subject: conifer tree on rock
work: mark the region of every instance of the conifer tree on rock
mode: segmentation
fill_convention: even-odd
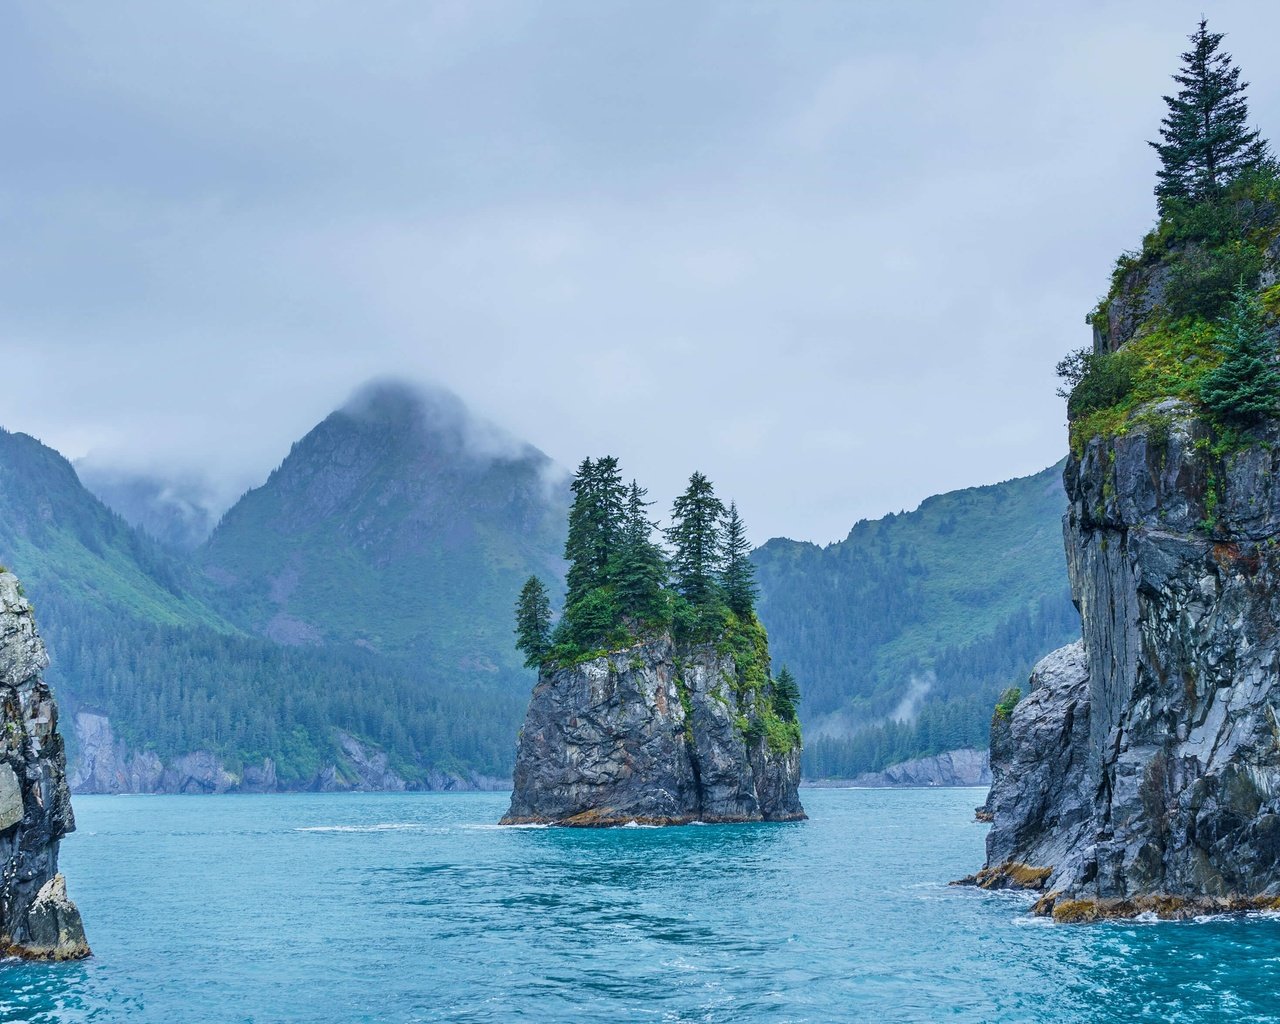
[[[686,491],[674,500],[672,512],[672,523],[666,532],[667,540],[673,546],[672,572],[677,589],[693,606],[706,608],[720,597],[718,584],[723,564],[722,537],[722,521],[727,513],[723,504],[715,495],[713,485],[704,474],[696,472],[691,475]]]
[[[625,516],[626,489],[622,482],[616,457],[606,456],[594,461],[587,457],[580,465],[571,486],[574,496],[569,515],[565,557],[568,563],[566,607],[570,607],[607,582],[610,562],[618,553]]]
[[[783,665],[777,677],[773,683],[773,705],[776,712],[784,721],[793,722],[797,719],[800,696],[799,685],[787,666]]]
[[[647,490],[633,480],[628,490],[619,553],[613,574],[617,603],[622,614],[638,623],[651,624],[663,618],[666,611],[664,591],[668,577],[665,553],[651,538],[655,524],[649,520],[647,510],[651,503],[646,501]]]
[[[517,649],[525,655],[525,666],[532,668],[539,667],[548,655],[551,645],[551,609],[547,589],[536,576],[531,576],[524,585],[517,601],[516,620]]]
[[[1257,130],[1247,128],[1248,113],[1245,93],[1248,83],[1239,81],[1240,69],[1233,65],[1229,54],[1217,51],[1224,34],[1207,32],[1207,21],[1202,18],[1197,31],[1189,37],[1193,48],[1181,55],[1183,69],[1172,77],[1181,87],[1176,96],[1164,96],[1169,111],[1160,124],[1161,141],[1148,143],[1160,154],[1162,166],[1158,173],[1156,193],[1163,211],[1170,201],[1184,200],[1198,202],[1218,196],[1226,185],[1243,173],[1261,167],[1268,158],[1267,146]]]
[[[1201,399],[1219,422],[1232,427],[1247,428],[1280,411],[1280,371],[1276,365],[1276,347],[1265,332],[1261,305],[1256,295],[1242,286],[1237,291],[1229,311],[1219,323],[1217,345],[1224,355],[1224,361],[1206,376],[1201,385]]]
[[[745,526],[737,509],[735,502],[731,502],[724,521],[723,558],[724,565],[721,583],[727,607],[742,620],[752,615],[758,590],[755,580],[755,567],[750,558],[750,544],[746,537]]]

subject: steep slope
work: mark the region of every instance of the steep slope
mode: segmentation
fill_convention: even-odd
[[[524,679],[511,642],[511,610],[524,578],[535,572],[550,580],[559,576],[567,491],[550,460],[531,446],[515,444],[469,416],[457,398],[444,392],[421,393],[395,382],[371,385],[300,440],[264,485],[248,493],[227,513],[197,557],[209,579],[218,587],[218,606],[245,628],[287,645],[356,645],[438,674],[441,678]]]
[[[1066,589],[1060,524],[1066,507],[1060,464],[1032,476],[930,497],[915,511],[857,523],[845,540],[825,547],[787,540],[771,540],[754,553],[761,588],[760,615],[770,629],[776,662],[789,665],[803,683],[805,726],[810,737],[805,756],[809,775],[851,775],[899,760],[983,742],[995,694],[1024,677],[1036,658],[1079,635],[1079,621]]]
[[[486,785],[509,771],[522,702],[516,692],[491,678],[442,679],[361,649],[298,650],[243,633],[204,600],[218,593],[203,575],[127,525],[85,489],[67,460],[29,436],[0,431],[0,562],[19,573],[39,612],[52,663],[46,675],[63,705],[73,785],[83,791],[220,791],[228,789],[367,788]]]
[[[83,487],[69,461],[28,435],[0,430],[0,562],[20,570],[27,588],[41,599],[113,617],[123,615],[167,626],[204,626],[225,631],[232,627],[198,597],[199,576],[155,543],[138,534]]]

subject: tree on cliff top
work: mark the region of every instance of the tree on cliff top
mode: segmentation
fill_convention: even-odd
[[[1183,69],[1172,77],[1181,87],[1176,96],[1164,96],[1169,111],[1160,123],[1161,142],[1149,142],[1161,158],[1156,194],[1163,212],[1170,201],[1185,200],[1197,202],[1218,196],[1225,186],[1245,171],[1258,169],[1268,158],[1267,146],[1257,130],[1247,129],[1248,112],[1245,93],[1248,83],[1239,81],[1240,69],[1232,65],[1230,54],[1217,52],[1224,34],[1207,32],[1207,21],[1202,19],[1196,32],[1189,37],[1193,48],[1181,55]]]
[[[1276,347],[1265,332],[1262,308],[1257,295],[1242,286],[1237,291],[1227,315],[1220,321],[1215,342],[1224,356],[1223,362],[1206,376],[1201,384],[1201,399],[1219,422],[1230,427],[1247,428],[1280,411],[1280,371],[1276,365]]]
[[[551,645],[551,609],[546,588],[536,576],[530,576],[523,587],[516,604],[516,622],[517,648],[526,656],[525,667],[537,668],[549,653]]]
[[[723,504],[715,495],[713,485],[705,475],[695,471],[691,476],[686,491],[674,501],[672,511],[672,523],[665,534],[673,548],[672,569],[677,590],[695,607],[704,607],[712,603],[719,595],[718,579],[722,568],[722,521],[727,513]]]
[[[745,619],[753,613],[755,597],[759,594],[755,580],[755,565],[749,560],[750,545],[746,537],[744,525],[735,502],[731,502],[724,521],[723,558],[724,563],[721,580],[726,603],[731,611],[740,618]]]
[[[607,581],[611,561],[619,553],[625,517],[626,489],[622,482],[617,459],[607,455],[597,460],[585,459],[580,465],[571,486],[574,497],[569,514],[565,556],[568,563],[566,608],[571,607]]]
[[[655,524],[648,519],[647,509],[651,503],[646,501],[647,491],[633,480],[628,490],[619,552],[612,574],[615,581],[617,605],[622,614],[641,623],[656,623],[667,613],[664,591],[668,575],[665,553],[651,538]]]

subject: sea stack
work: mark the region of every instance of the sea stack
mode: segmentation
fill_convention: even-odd
[[[67,781],[64,748],[57,726],[58,712],[53,696],[41,675],[49,660],[36,628],[32,608],[14,574],[0,569],[0,954],[31,959],[68,960],[90,956],[79,912],[67,896],[65,882],[57,863],[60,840],[75,828]]]
[[[735,658],[710,644],[679,646],[666,634],[570,667],[544,669],[534,690],[518,746],[512,802],[503,824],[542,823],[585,827],[629,824],[671,825],[703,822],[797,821],[806,818],[798,796],[801,748],[792,731],[769,727],[763,707],[770,695],[741,688]]]
[[[744,524],[735,504],[723,505],[706,476],[694,472],[685,491],[673,504],[670,526],[662,534],[670,549],[655,541],[643,487],[623,484],[616,458],[584,459],[574,478],[565,554],[568,565],[563,613],[553,631],[549,591],[536,576],[527,580],[516,604],[517,646],[539,673],[518,743],[511,805],[502,823],[595,827],[632,824],[673,825],[700,822],[796,821],[806,818],[798,797],[801,739],[798,684],[785,666],[773,673],[766,630],[754,612],[756,589]]]

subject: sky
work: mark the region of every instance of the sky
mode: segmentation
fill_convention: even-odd
[[[472,409],[569,467],[589,455],[613,454],[665,506],[696,468],[738,503],[756,542],[777,535],[830,543],[861,519],[910,508],[932,494],[1036,472],[1066,453],[1065,415],[1052,368],[1061,355],[1090,341],[1083,317],[1105,290],[1112,262],[1153,224],[1154,139],[1178,56],[1203,9],[1250,81],[1251,118],[1267,137],[1280,139],[1280,4],[1166,0],[1142,3],[612,2],[608,0],[308,3],[16,0],[0,10],[0,422],[94,465],[208,480],[220,506],[264,479],[296,440],[370,378],[394,376],[450,388]]]

